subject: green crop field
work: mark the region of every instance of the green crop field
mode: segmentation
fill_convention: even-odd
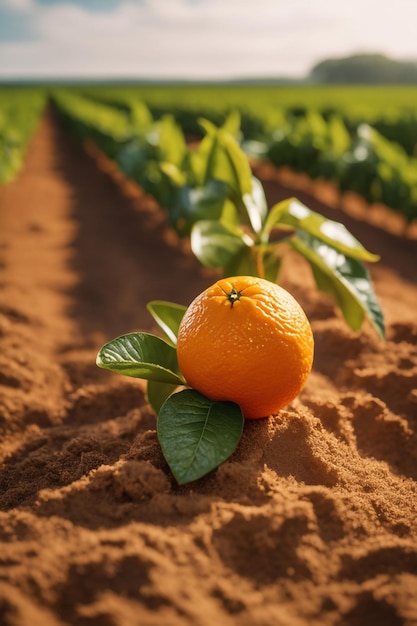
[[[125,87],[92,87],[88,89],[89,93],[111,97],[120,97],[141,98],[153,106],[182,106],[192,108],[210,108],[219,110],[229,107],[241,107],[260,112],[269,107],[296,108],[314,108],[321,109],[332,108],[346,111],[365,112],[371,114],[395,113],[399,110],[413,112],[417,112],[417,88],[412,87],[314,86],[286,86],[215,84],[213,85],[165,85]]]
[[[417,213],[417,87],[338,87],[217,84],[207,85],[159,85],[103,86],[81,85],[62,88],[0,89],[0,180],[9,181],[21,167],[25,147],[46,102],[53,101],[73,133],[96,142],[112,158],[132,171],[131,154],[135,143],[142,145],[142,173],[140,178],[159,200],[165,197],[166,175],[160,169],[160,163],[170,162],[171,155],[182,154],[186,136],[205,135],[206,129],[200,124],[203,118],[220,127],[231,113],[239,117],[238,139],[248,156],[269,160],[276,167],[286,166],[315,178],[329,179],[345,191],[355,191],[371,202],[377,201],[404,215],[407,222],[415,221]],[[149,140],[150,128],[154,135]]]
[[[242,112],[261,118],[274,118],[273,112],[279,110],[296,112],[300,114],[310,109],[326,112],[337,112],[353,122],[365,121],[372,123],[384,119],[387,125],[400,123],[401,119],[417,119],[417,87],[403,87],[323,86],[222,85],[165,85],[125,87],[95,87],[87,90],[90,95],[116,102],[139,99],[143,100],[154,110],[187,110],[193,112],[209,111],[220,116],[225,111],[236,108]]]

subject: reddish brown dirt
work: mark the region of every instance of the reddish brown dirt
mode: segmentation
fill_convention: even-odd
[[[145,304],[152,299],[166,299],[186,304],[214,279],[166,232],[163,219],[152,201],[121,178],[98,155],[81,151],[46,115],[29,148],[25,168],[16,181],[0,189],[0,399],[1,403],[0,534],[0,624],[7,626],[144,626],[229,626],[353,626],[417,624],[417,330],[416,240],[402,238],[382,208],[377,222],[365,222],[359,210],[339,211],[340,197],[324,205],[302,179],[262,172],[270,202],[295,194],[313,208],[342,221],[369,248],[383,257],[370,271],[387,319],[387,342],[381,341],[368,322],[358,334],[349,330],[330,301],[316,292],[306,265],[296,258],[286,261],[281,282],[301,301],[311,320],[317,346],[313,373],[299,397],[275,417],[247,424],[236,453],[216,471],[194,484],[178,487],[171,476],[156,439],[155,417],[145,405],[142,382],[107,374],[95,366],[96,351],[103,342],[131,329],[153,329]]]

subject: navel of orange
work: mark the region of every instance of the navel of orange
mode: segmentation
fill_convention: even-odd
[[[311,370],[314,350],[314,342],[310,324],[302,308],[291,294],[276,284],[266,280],[249,276],[237,276],[220,280],[197,296],[187,309],[179,329],[177,348],[179,366],[188,384],[210,399],[217,401],[232,401],[240,405],[246,418],[259,418],[274,414],[296,397],[304,385]]]

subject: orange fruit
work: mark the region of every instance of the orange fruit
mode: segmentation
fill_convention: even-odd
[[[177,346],[178,362],[184,377],[189,385],[210,399],[217,401],[232,401],[239,404],[246,418],[261,418],[275,413],[297,396],[304,385],[312,367],[314,348],[312,331],[308,320],[302,308],[292,295],[276,284],[260,278],[248,276],[238,276],[219,280],[196,297],[188,308],[180,325]]]

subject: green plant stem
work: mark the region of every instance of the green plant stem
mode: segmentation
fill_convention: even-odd
[[[263,279],[265,278],[265,271],[264,264],[263,259],[264,261],[264,256],[262,251],[263,250],[260,249],[256,250],[256,265],[258,276]]]

